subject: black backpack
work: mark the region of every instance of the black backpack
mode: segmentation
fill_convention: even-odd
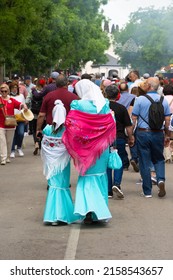
[[[149,101],[150,99],[151,104],[149,108],[148,118],[148,122],[140,116],[149,126],[151,130],[160,130],[162,128],[165,117],[164,114],[164,108],[162,103],[164,98],[162,95],[159,101],[154,101],[149,95],[145,95],[145,96]]]
[[[39,114],[40,109],[42,104],[43,98],[42,97],[38,99],[37,99],[33,96],[32,95],[31,104],[31,111],[35,114]]]

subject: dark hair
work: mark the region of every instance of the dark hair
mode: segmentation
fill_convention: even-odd
[[[137,70],[132,70],[131,72],[130,70],[129,76],[132,72],[133,73],[139,78],[140,78],[139,71]]]
[[[59,88],[68,86],[68,78],[63,74],[61,74],[57,77],[56,82],[56,86]]]
[[[117,95],[118,97],[119,90],[117,86],[113,84],[108,86],[105,88],[105,93],[107,98],[110,99],[116,99]]]
[[[14,81],[9,84],[10,93],[14,87],[17,87],[17,95],[19,95],[19,86],[17,81]]]
[[[89,74],[86,73],[82,75],[81,78],[82,79],[87,79],[91,80],[92,78],[93,77]]]
[[[168,85],[164,85],[163,90],[163,94],[166,95],[173,95],[173,85],[171,84],[166,84]]]
[[[62,124],[56,129],[55,130],[56,123],[52,123],[52,134],[56,134],[57,132],[62,130],[64,126],[64,124]]]

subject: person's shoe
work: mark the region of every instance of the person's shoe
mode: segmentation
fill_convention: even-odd
[[[131,160],[130,162],[135,172],[139,172],[139,168],[136,162],[134,161],[136,160]]]
[[[157,185],[157,181],[156,177],[151,176],[151,180],[153,185]]]
[[[37,141],[35,144],[35,149],[33,153],[33,155],[37,155],[39,151],[39,143]]]
[[[6,162],[9,163],[11,162],[9,158],[7,158]]]
[[[112,191],[116,193],[116,194],[119,199],[123,199],[124,198],[124,194],[123,193],[120,189],[119,187],[114,185],[112,188]]]
[[[113,192],[108,192],[108,198],[113,198]]]
[[[6,165],[6,161],[4,160],[2,160],[1,163],[1,165]]]
[[[22,150],[23,149],[18,149],[19,156],[22,157],[24,156],[24,154]]]
[[[142,192],[140,195],[142,197],[148,198],[152,198],[152,194],[146,195]]]
[[[84,220],[84,224],[88,224],[89,225],[93,223],[92,217],[92,213],[90,212],[89,211],[86,215],[85,219]]]
[[[165,182],[163,181],[159,181],[158,186],[159,190],[158,195],[160,197],[164,197],[166,195],[165,186]]]
[[[10,158],[15,158],[15,152],[13,150],[10,155]]]

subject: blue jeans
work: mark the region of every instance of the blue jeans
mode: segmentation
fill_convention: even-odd
[[[10,150],[15,151],[15,148],[16,144],[18,149],[20,149],[22,146],[22,144],[24,136],[25,126],[25,122],[18,122],[18,126],[17,124],[15,132],[12,145],[12,149]]]
[[[120,186],[121,184],[123,173],[123,166],[118,170],[113,170],[109,168],[107,168],[108,184],[108,192],[111,193],[112,191],[112,187],[113,185]],[[123,163],[124,157],[126,157],[126,150],[125,148],[126,140],[122,138],[123,139],[117,139],[116,142],[116,147],[118,151],[118,153]],[[113,174],[113,179],[112,177]]]
[[[134,160],[138,165],[138,155],[137,151],[136,136],[136,129],[134,133],[135,138],[135,142],[133,146],[128,148],[130,148],[131,159],[129,160]]]
[[[142,188],[143,186],[143,191],[145,195],[150,195],[152,190],[151,171],[151,161],[153,164],[155,169],[157,180],[157,182],[161,181],[165,181],[165,163],[163,154],[164,144],[164,135],[162,131],[160,132],[151,132],[141,131],[137,130],[136,138],[139,160],[139,165],[141,176],[143,181]]]

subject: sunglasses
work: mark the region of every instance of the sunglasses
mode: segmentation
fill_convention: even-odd
[[[3,93],[7,93],[9,91],[4,90],[6,91],[2,90],[0,91]]]

